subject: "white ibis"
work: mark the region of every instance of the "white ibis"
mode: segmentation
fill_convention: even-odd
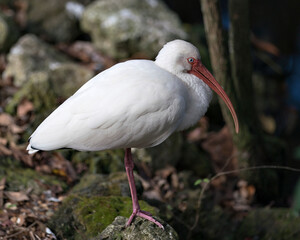
[[[133,169],[134,165],[131,153],[131,148],[144,148],[156,146],[161,143],[174,132],[188,128],[197,122],[206,112],[212,97],[212,89],[224,100],[232,115],[237,133],[239,129],[237,116],[231,102],[223,89],[201,62],[199,52],[195,46],[183,40],[174,40],[164,45],[157,56],[155,61],[145,60],[131,60],[117,64],[97,75],[86,83],[73,95],[54,111],[44,120],[30,137],[27,149],[31,154],[41,150],[46,151],[63,148],[70,148],[82,151],[96,151],[121,148],[125,148],[125,166],[130,188],[133,205],[133,212],[128,221],[127,226],[132,222],[135,216],[147,219],[162,228],[164,227],[150,215],[151,214],[141,210],[138,201],[134,180]]]

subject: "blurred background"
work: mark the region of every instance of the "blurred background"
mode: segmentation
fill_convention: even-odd
[[[119,62],[140,58],[154,60],[158,52],[165,43],[174,39],[185,39],[198,47],[203,62],[225,89],[234,105],[241,125],[240,134],[235,134],[231,117],[215,95],[206,115],[195,127],[174,135],[162,144],[150,149],[134,149],[136,175],[139,194],[146,208],[174,228],[174,239],[300,239],[300,174],[300,126],[299,122],[300,92],[300,2],[296,0],[251,0],[192,0],[188,1],[170,0],[54,0],[50,1],[28,0],[0,0],[0,238],[9,239],[95,239],[118,215],[129,216],[131,208],[130,196],[123,164],[123,150],[105,151],[98,153],[91,153],[66,150],[43,152],[30,156],[25,151],[28,137],[41,122],[58,106],[94,75]],[[90,213],[94,212],[94,220],[89,218]],[[103,205],[110,210],[105,212]]]

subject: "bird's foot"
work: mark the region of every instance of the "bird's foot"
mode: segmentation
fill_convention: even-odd
[[[135,216],[138,216],[147,220],[154,223],[155,224],[162,229],[164,229],[163,225],[153,218],[151,213],[138,209],[136,210],[134,210],[126,224],[126,227],[130,225],[132,222]]]

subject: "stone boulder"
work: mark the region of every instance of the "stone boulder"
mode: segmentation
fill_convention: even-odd
[[[126,228],[125,226],[127,219],[124,217],[117,216],[111,225],[106,227],[99,236],[98,236],[89,240],[104,240],[102,239],[111,240],[116,240],[120,239],[133,240],[178,240],[178,236],[174,229],[168,224],[164,224],[165,230],[159,228],[152,223],[144,219],[137,218],[133,224]],[[162,221],[160,218],[159,220],[161,223]]]
[[[19,87],[20,89],[14,96],[5,109],[10,113],[14,113],[15,108],[20,101],[24,98],[26,98],[34,103],[36,113],[52,110],[57,104],[57,99],[65,99],[72,95],[77,89],[93,76],[93,72],[86,68],[73,62],[66,56],[61,53],[51,46],[37,38],[35,35],[27,34],[20,38],[18,42],[12,47],[8,55],[8,63],[3,75],[4,78],[13,78],[15,86]]]
[[[160,0],[149,0],[145,1],[135,0],[99,0],[90,4],[86,7],[81,20],[81,24],[82,30],[90,34],[93,42],[98,49],[110,56],[118,59],[127,58],[135,54],[141,53],[144,57],[152,58],[156,56],[162,45],[171,40],[179,38],[183,39],[187,37],[180,24],[178,16],[173,12]]]
[[[73,40],[80,34],[80,30],[78,22],[78,19],[80,19],[82,13],[85,5],[93,1],[91,0],[54,0],[48,1],[32,0],[28,2],[27,20],[28,26],[28,31],[44,37],[46,39],[50,41],[59,42],[69,42]]]

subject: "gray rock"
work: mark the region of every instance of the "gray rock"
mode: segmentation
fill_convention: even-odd
[[[19,35],[19,30],[17,26],[11,17],[6,16],[0,13],[0,49],[1,53],[3,50],[4,52],[8,51],[10,47],[14,44],[17,39],[17,38]]]
[[[89,239],[92,240],[117,240],[121,239],[132,240],[175,240],[179,239],[177,234],[173,228],[169,225],[165,223],[163,224],[165,228],[164,230],[159,228],[152,223],[144,219],[138,218],[129,227],[125,228],[125,225],[127,220],[125,217],[117,216],[111,225],[107,226],[96,238]],[[163,220],[157,219],[161,222]]]
[[[40,108],[44,107],[49,109],[54,107],[55,102],[57,98],[64,99],[68,98],[71,95],[82,85],[93,76],[93,72],[90,70],[84,67],[74,63],[67,57],[59,52],[51,46],[40,40],[34,35],[28,34],[19,39],[19,40],[11,49],[8,55],[8,63],[3,75],[4,78],[11,77],[14,79],[14,84],[20,89],[8,105],[6,110],[11,113],[12,113],[16,105],[25,97],[33,102],[35,106],[35,110],[40,110]]]
[[[44,42],[38,39],[35,35],[27,34],[20,38],[18,42],[12,47],[8,55],[8,64],[3,74],[4,78],[9,77],[14,77],[14,84],[18,87],[22,86],[24,83],[30,79],[31,74],[36,74],[42,72],[48,72],[52,69],[57,69],[63,62],[67,62],[68,58],[58,52],[52,47]]]
[[[150,58],[154,58],[164,43],[177,38],[186,38],[186,33],[182,30],[179,19],[176,14],[169,10],[162,1],[158,0],[98,0],[87,6],[83,14],[81,21],[81,25],[83,30],[90,34],[93,42],[97,48],[108,55],[115,58],[126,58],[138,53],[146,54]]]
[[[73,40],[77,37],[80,32],[78,21],[79,17],[80,18],[85,5],[91,2],[93,0],[57,0],[45,1],[35,0],[31,0],[27,2],[29,3],[27,17],[28,15],[28,30],[31,32],[44,37],[48,40],[58,42],[68,42]]]

